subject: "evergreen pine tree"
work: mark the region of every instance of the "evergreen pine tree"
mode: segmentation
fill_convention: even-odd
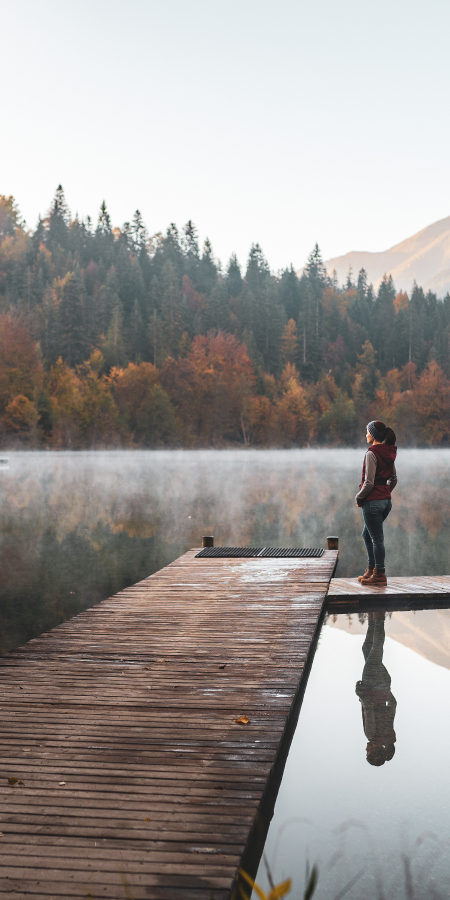
[[[300,284],[300,293],[303,298],[302,311],[299,317],[298,324],[299,347],[301,360],[301,373],[303,378],[314,381],[319,378],[322,367],[321,341],[322,335],[322,299],[325,288],[328,284],[328,279],[318,244],[317,243],[308,258]]]
[[[119,297],[117,297],[111,316],[105,339],[102,344],[101,348],[104,358],[104,366],[107,372],[114,366],[119,368],[126,365],[127,362],[124,343],[124,330],[122,305]]]
[[[229,310],[227,284],[223,278],[218,278],[210,294],[208,308],[204,316],[205,330],[208,331],[211,329],[227,331],[229,327]]]
[[[95,312],[96,334],[105,336],[109,327],[113,313],[120,303],[119,292],[119,284],[115,267],[111,266],[108,272],[104,283],[93,300],[93,305]]]
[[[163,323],[161,317],[158,313],[156,308],[154,308],[150,320],[148,328],[149,342],[149,360],[156,366],[161,364],[165,358],[165,354],[163,344]]]
[[[436,294],[428,290],[425,299],[424,341],[429,351],[433,345],[434,339],[439,330],[440,322],[440,311],[441,303],[437,298]],[[428,359],[432,358],[428,352]]]
[[[116,255],[116,269],[119,286],[119,294],[123,307],[125,321],[125,325],[128,326],[132,312],[135,299],[137,298],[140,303],[144,301],[145,295],[145,287],[139,260],[131,254],[124,240],[119,240],[118,249]]]
[[[175,267],[171,260],[166,260],[162,274],[162,318],[164,325],[164,333],[165,345],[169,354],[173,356],[177,356],[178,345],[182,332],[182,308],[179,284]]]
[[[107,209],[105,200],[103,200],[101,205],[100,210],[97,228],[97,233],[103,235],[112,235],[112,228],[111,219]]]
[[[132,250],[139,259],[143,253],[145,253],[148,240],[148,232],[144,223],[143,219],[139,210],[136,210],[134,214],[131,226]]]
[[[73,258],[78,260],[82,268],[86,267],[92,259],[94,254],[93,239],[90,220],[80,221],[77,215],[69,226],[67,247]]]
[[[377,363],[376,354],[373,347],[369,341],[365,341],[360,354],[358,355],[356,369],[358,381],[358,391],[360,399],[360,405],[366,405],[374,400],[377,383]],[[356,388],[354,388],[354,393],[357,393]]]
[[[216,283],[218,274],[216,265],[214,261],[212,247],[208,238],[206,238],[204,244],[202,257],[198,267],[197,282],[196,287],[202,293],[209,294]]]
[[[119,239],[122,245],[125,245],[127,250],[133,250],[133,242],[132,227],[130,221],[125,221],[120,231],[120,235]]]
[[[450,374],[450,295],[448,292],[444,299],[438,304],[439,326],[434,338],[434,357],[449,378]]]
[[[242,290],[243,282],[241,272],[241,268],[235,253],[230,258],[227,268],[226,277],[226,284],[229,297],[238,297]]]
[[[184,267],[185,263],[184,256],[180,241],[178,230],[175,224],[171,223],[166,233],[166,236],[163,241],[159,253],[155,254],[155,259],[156,269],[155,274],[159,277],[161,269],[163,268],[168,260],[172,265],[180,282],[184,271]]]
[[[147,342],[146,339],[146,334],[140,307],[139,300],[135,298],[130,320],[129,333],[129,349],[128,358],[136,364],[139,364],[145,356]]]
[[[184,271],[189,277],[196,287],[198,288],[197,278],[200,259],[197,231],[192,221],[190,219],[183,228],[183,237],[181,243],[184,254]]]
[[[253,293],[255,293],[261,288],[265,281],[270,275],[270,269],[259,244],[253,244],[250,250],[247,266],[246,277],[246,281]]]
[[[295,271],[292,265],[289,269],[285,269],[282,273],[279,285],[279,294],[280,300],[284,307],[287,319],[293,319],[296,323],[300,314],[301,300],[301,296],[299,280]]]
[[[322,310],[316,283],[311,283],[306,279],[306,284],[303,293],[302,309],[299,315],[297,327],[299,346],[300,370],[303,380],[314,381],[318,379],[323,367],[320,340],[321,336]]]
[[[360,325],[364,330],[365,337],[368,338],[371,333],[373,310],[373,295],[372,286],[367,286],[367,273],[363,267],[358,274],[356,289],[356,295],[349,309],[349,315],[352,320]]]
[[[382,375],[395,366],[395,349],[394,326],[395,316],[394,299],[396,294],[392,276],[384,275],[379,288],[373,311],[373,325],[372,329],[373,339],[373,346],[377,353],[378,362]]]
[[[37,254],[41,245],[45,242],[46,232],[46,228],[45,221],[39,216],[38,223],[32,237],[32,246],[35,254]]]
[[[242,336],[244,330],[247,334],[252,336],[252,341],[255,342],[255,328],[257,316],[257,301],[253,292],[249,287],[246,281],[244,281],[241,293],[239,298],[238,321],[239,332]]]
[[[349,268],[345,285],[345,290],[348,291],[352,291],[355,289],[355,285],[353,281],[353,273],[352,268],[350,265]]]
[[[58,246],[66,250],[68,243],[68,231],[70,216],[68,207],[65,198],[63,189],[60,184],[56,191],[54,199],[48,217],[48,228],[46,234],[46,243],[50,250],[54,251]]]
[[[322,293],[327,281],[326,267],[322,259],[321,253],[318,244],[316,243],[308,258],[304,273],[309,282],[314,288],[316,291],[320,291]]]
[[[62,292],[59,315],[62,356],[69,366],[74,366],[81,363],[87,358],[89,349],[86,331],[86,320],[83,288],[80,270],[78,265],[75,270],[66,277]]]
[[[45,366],[48,367],[55,364],[61,353],[60,315],[54,290],[49,286],[44,294],[41,304],[41,313],[39,323],[39,340]]]
[[[93,258],[101,265],[101,269],[104,278],[109,269],[114,263],[114,249],[115,241],[110,216],[107,210],[106,203],[107,202],[103,201],[100,208],[98,222],[95,233],[94,250]]]

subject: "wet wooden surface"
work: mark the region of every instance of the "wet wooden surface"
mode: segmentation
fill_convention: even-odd
[[[362,585],[355,579],[331,578],[327,598],[327,608],[333,612],[344,612],[355,609],[366,610],[382,606],[406,609],[413,609],[450,606],[450,576],[435,576],[424,577],[389,577],[387,586],[381,587]]]
[[[337,554],[327,550],[321,559],[195,559],[195,549],[156,574],[110,598],[0,659],[0,896],[17,899],[56,900],[87,897],[180,900],[223,900],[229,896],[241,855],[250,838],[256,813],[269,781],[314,637]],[[235,723],[243,715],[251,720],[247,725]]]

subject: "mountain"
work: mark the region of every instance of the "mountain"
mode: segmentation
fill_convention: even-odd
[[[385,251],[376,253],[361,251],[353,251],[343,256],[327,260],[325,264],[329,273],[336,269],[339,282],[346,282],[350,266],[355,278],[362,267],[367,271],[369,281],[377,288],[384,274],[392,274],[397,290],[410,291],[415,281],[426,290],[433,290],[440,298],[450,291],[450,216],[431,225],[409,238]]]

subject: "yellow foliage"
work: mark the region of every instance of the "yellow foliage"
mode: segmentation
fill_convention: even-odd
[[[6,407],[4,415],[2,419],[2,424],[5,430],[10,433],[19,435],[23,438],[30,438],[37,425],[39,416],[34,405],[25,395],[18,394]]]
[[[248,413],[249,429],[254,443],[258,445],[269,445],[276,442],[277,433],[276,424],[276,408],[267,396],[257,396],[250,399]]]
[[[314,410],[318,412],[322,416],[328,409],[331,404],[339,393],[339,389],[336,384],[334,376],[327,374],[317,384],[309,386],[308,391],[309,401]]]
[[[240,868],[239,871],[240,876],[245,880],[256,893],[259,899],[260,900],[280,900],[290,892],[292,884],[291,879],[288,879],[276,886],[272,888],[269,894],[266,894],[244,870]],[[238,886],[243,900],[249,900],[248,896],[241,886]]]
[[[344,292],[336,291],[334,287],[329,287],[324,290],[322,301],[322,304],[325,310],[330,314],[336,308],[339,312],[340,318],[343,319],[346,317],[348,307],[351,305],[354,300],[356,293],[354,290]]]
[[[407,293],[400,291],[396,296],[393,301],[396,314],[402,309],[407,309],[409,301]]]
[[[421,374],[413,394],[413,406],[423,433],[426,443],[433,445],[450,440],[450,382],[436,361],[432,360]]]
[[[297,338],[297,327],[294,319],[290,319],[286,325],[285,325],[282,337],[282,350],[281,350],[283,358],[286,363],[295,363],[298,343]]]
[[[307,392],[298,380],[297,374],[294,366],[287,364],[283,374],[284,382],[284,392],[278,402],[277,407],[280,436],[285,442],[303,445],[308,442],[313,421],[312,413],[309,405]]]
[[[37,353],[36,345],[32,340],[23,319],[14,319],[9,315],[0,314],[0,412],[4,411],[7,405],[20,394],[32,401],[35,391],[42,379],[42,366]]]
[[[283,371],[281,375],[280,381],[282,386],[285,387],[292,381],[298,381],[299,377],[299,374],[294,364],[290,362],[287,362]]]

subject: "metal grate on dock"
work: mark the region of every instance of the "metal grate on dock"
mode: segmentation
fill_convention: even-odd
[[[324,552],[323,548],[290,548],[268,547],[259,548],[245,547],[232,547],[218,546],[216,547],[206,547],[196,554],[196,558],[242,558],[246,557],[251,558],[321,558]]]

